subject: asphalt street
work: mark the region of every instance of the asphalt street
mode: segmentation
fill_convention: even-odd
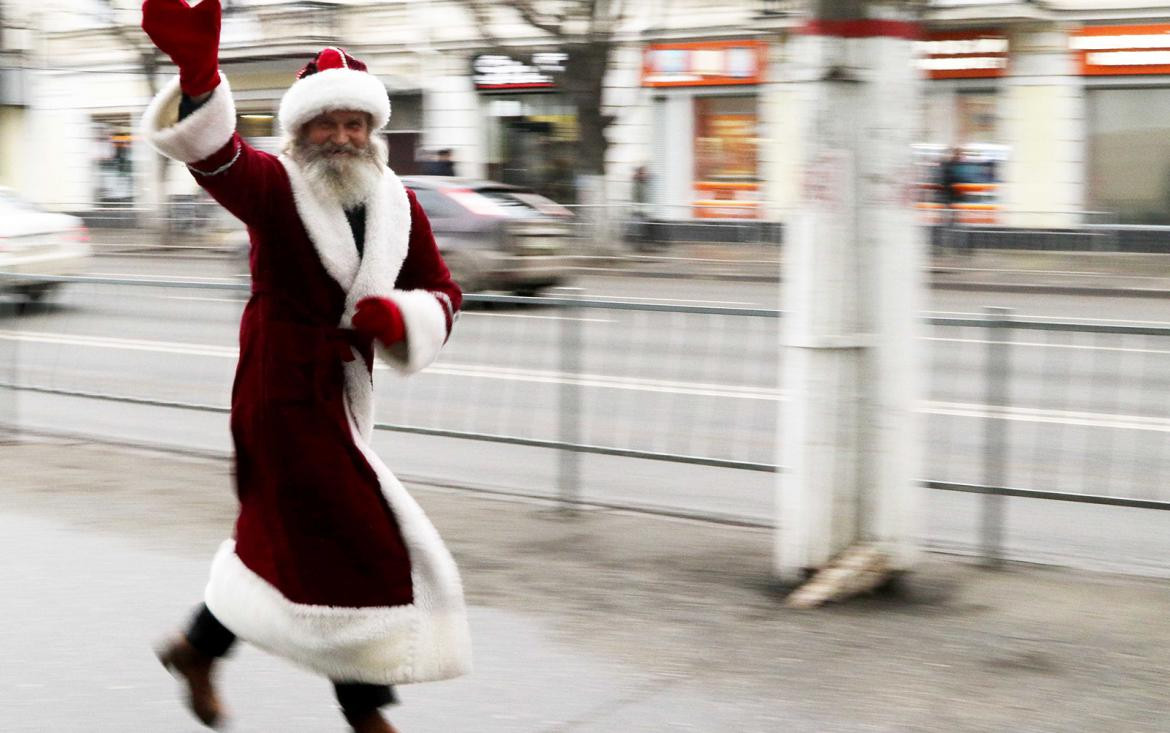
[[[567,384],[581,389],[583,443],[755,463],[775,463],[777,418],[786,402],[780,383],[779,325],[777,319],[593,309],[567,314],[548,308],[469,309],[438,365],[408,381],[379,370],[378,419],[386,423],[548,440],[558,438],[559,397]],[[1004,414],[984,405],[988,339],[982,328],[924,328],[929,367],[926,413],[926,479],[964,483],[982,482],[984,430],[990,414],[1009,435],[1009,486],[1165,500],[1170,463],[1170,408],[1165,403],[1170,352],[1166,338],[1023,332],[1013,334],[1011,408]],[[227,406],[242,298],[233,291],[109,285],[71,285],[50,304],[0,325],[0,345],[19,366],[19,381],[48,390],[20,395],[21,422],[33,430],[98,435],[131,442],[224,454],[229,448],[225,414],[150,404],[127,404],[55,394],[51,390],[121,395],[170,403]],[[1012,556],[1170,574],[1163,512],[1068,506],[1022,500],[1013,502],[1008,535]],[[601,456],[585,456],[582,496],[591,500],[763,522],[771,521],[774,478],[768,474]],[[381,432],[378,446],[398,460],[399,471],[428,480],[495,491],[550,495],[557,485],[557,453],[543,449]],[[1021,316],[1109,322],[1170,322],[1170,300],[933,291],[930,315],[974,317],[989,305],[1009,307]],[[576,283],[588,298],[723,308],[775,308],[781,299],[777,286],[764,283],[595,276]],[[977,540],[977,498],[932,495],[924,531],[938,547],[969,551]],[[226,261],[103,257],[94,274],[210,279],[229,284],[236,278]],[[579,370],[569,374],[557,346],[565,328],[580,329],[586,346]]]

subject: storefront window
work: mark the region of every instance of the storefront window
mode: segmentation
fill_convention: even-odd
[[[132,129],[129,117],[123,117],[95,120],[97,150],[96,157],[96,183],[95,198],[98,203],[129,205],[133,203],[134,191],[132,156]]]
[[[966,144],[984,144],[997,142],[997,96],[993,93],[961,93],[956,96],[956,117],[958,124],[958,139]]]
[[[695,215],[700,218],[754,218],[758,216],[759,203],[758,126],[757,102],[755,96],[712,96],[694,98],[695,120]]]
[[[275,117],[272,113],[262,111],[237,114],[237,131],[249,144],[258,149],[274,154],[280,154],[285,144],[284,138],[280,135]]]
[[[1139,89],[1091,89],[1087,94],[1089,137],[1088,183],[1090,206],[1095,210],[1115,213],[1123,223],[1170,225],[1170,122],[1165,113],[1170,101],[1170,88],[1143,88]]]
[[[237,130],[244,139],[248,140],[271,137],[275,135],[275,118],[273,114],[261,112],[259,113],[248,113],[240,114],[237,119]]]
[[[489,178],[506,183],[528,187],[560,203],[575,204],[574,160],[576,153],[577,125],[572,106],[559,94],[527,94],[514,96],[494,96],[488,102],[488,112],[494,123],[489,130]]]
[[[1000,210],[1000,178],[1002,167],[1011,151],[999,141],[998,108],[999,96],[993,91],[946,88],[937,90],[924,98],[925,120],[923,141],[913,147],[916,172],[917,203],[922,223],[938,223],[943,208],[950,208],[965,223],[996,223]],[[956,151],[960,154],[957,162],[950,157]],[[944,180],[949,181],[948,188],[944,188]]]
[[[946,146],[959,146],[995,144],[999,142],[998,131],[998,96],[995,92],[973,91],[957,92],[946,90],[926,95],[924,99],[925,116],[924,143]]]

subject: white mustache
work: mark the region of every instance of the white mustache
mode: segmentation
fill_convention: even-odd
[[[346,143],[338,144],[327,142],[317,146],[317,152],[322,155],[332,155],[336,153],[343,153],[355,157],[365,154],[365,150],[351,143]]]

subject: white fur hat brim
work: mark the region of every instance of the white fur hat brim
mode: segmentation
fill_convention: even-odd
[[[336,110],[359,110],[369,113],[373,118],[372,129],[377,130],[385,126],[392,114],[387,90],[383,83],[370,73],[348,68],[335,68],[321,71],[304,77],[293,83],[281,100],[279,111],[280,124],[285,135],[295,135],[302,125],[324,112]]]

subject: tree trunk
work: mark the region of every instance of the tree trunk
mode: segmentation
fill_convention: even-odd
[[[582,233],[588,249],[592,254],[613,254],[615,249],[614,220],[610,213],[605,174],[608,145],[606,130],[611,120],[603,113],[603,93],[611,45],[608,40],[571,44],[567,49],[569,59],[560,82],[575,106],[577,118],[577,199],[583,227]]]
[[[583,174],[605,174],[605,160],[608,144],[605,134],[609,121],[603,113],[603,93],[611,45],[607,40],[569,45],[567,51],[569,58],[561,83],[573,102],[576,109],[578,130],[578,167]]]
[[[148,220],[144,223],[154,232],[160,245],[172,244],[172,232],[167,220],[167,182],[170,160],[156,151],[151,151],[152,170],[151,183],[152,211],[144,216]],[[158,73],[159,67],[158,52],[152,47],[141,47],[138,53],[141,70],[146,81],[149,94],[152,99],[159,92]]]

